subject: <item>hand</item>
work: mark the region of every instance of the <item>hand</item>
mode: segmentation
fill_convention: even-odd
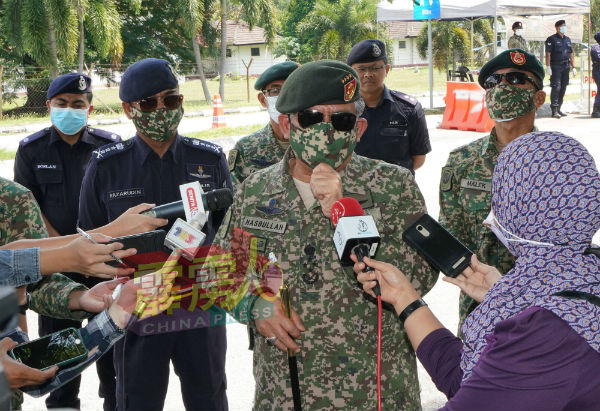
[[[314,168],[310,181],[310,186],[314,196],[316,197],[320,204],[324,215],[329,218],[331,214],[331,208],[336,201],[342,198],[342,185],[340,176],[332,167],[325,163],[321,163]]]
[[[421,297],[409,281],[402,272],[391,264],[385,263],[366,257],[364,259],[364,263],[358,262],[355,255],[350,256],[355,263],[354,268],[358,281],[363,284],[363,290],[375,298],[372,288],[376,285],[375,279],[379,281],[381,292],[381,297],[383,301],[393,304],[398,314],[414,301]],[[376,270],[364,274],[365,263]]]
[[[28,385],[37,385],[43,383],[54,376],[58,369],[57,365],[43,371],[29,367],[11,358],[7,353],[11,349],[15,347],[17,343],[8,337],[0,340],[0,362],[4,370],[6,378],[10,386],[10,388],[15,389]]]
[[[552,75],[552,71],[551,66],[547,65],[549,66],[546,66],[546,73],[550,76]]]
[[[117,286],[117,285],[125,283],[129,280],[127,277],[123,277],[110,281],[101,282],[88,290],[74,290],[69,296],[69,310],[84,310],[88,312],[100,312],[106,308],[109,307],[112,302],[112,294]]]
[[[130,208],[113,221],[98,230],[103,233],[113,237],[117,237],[135,234],[154,230],[169,223],[167,219],[159,218],[155,218],[139,214],[156,206],[155,204],[142,203]]]
[[[262,336],[266,338],[273,337],[278,337],[274,345],[286,353],[288,348],[297,353],[301,350],[293,339],[301,339],[301,332],[306,330],[297,312],[292,307],[291,318],[288,318],[283,310],[281,300],[277,299],[271,302],[267,301],[260,297],[255,304],[255,308],[258,308],[258,312],[264,312],[266,309],[265,304],[269,304],[272,309],[273,315],[268,318],[254,320],[257,329]]]
[[[573,67],[572,70],[573,76],[576,77],[577,75],[577,71],[575,67]]]
[[[124,329],[138,319],[143,319],[159,313],[169,308],[175,298],[171,293],[173,283],[177,275],[177,271],[167,272],[163,269],[158,271],[135,278],[123,283],[118,296],[113,302],[112,294],[108,300],[110,304],[108,314],[119,327]],[[147,307],[153,307],[153,313],[146,310]],[[148,284],[152,284],[152,287],[144,287]]]
[[[479,262],[475,254],[471,259],[471,265],[455,278],[449,277],[444,277],[443,280],[457,286],[465,293],[478,302],[481,302],[484,298],[487,292],[493,285],[502,276],[495,267]]]
[[[102,244],[94,244],[84,237],[80,237],[68,244],[63,248],[68,254],[63,260],[68,263],[65,269],[55,271],[69,271],[78,272],[83,274],[100,278],[111,278],[117,275],[128,275],[134,272],[134,268],[117,268],[109,266],[105,262],[113,260],[112,253],[119,258],[124,258],[135,254],[136,250],[132,248],[127,250],[119,250],[124,246],[120,243]],[[104,243],[110,240],[110,238],[102,234],[95,233],[90,235],[97,243]]]

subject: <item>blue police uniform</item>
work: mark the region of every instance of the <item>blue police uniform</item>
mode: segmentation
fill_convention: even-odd
[[[571,39],[565,35],[561,37],[557,32],[546,39],[546,52],[550,54],[550,62],[552,74],[550,79],[551,85],[551,106],[559,108],[562,106],[564,94],[569,83],[570,61],[570,55],[572,51]]]
[[[223,187],[232,188],[227,160],[221,148],[217,145],[197,139],[185,138],[178,134],[161,159],[138,135],[124,142],[108,145],[94,152],[83,181],[79,211],[79,224],[84,228],[96,227],[112,221],[129,208],[143,202],[161,204],[181,200],[179,185],[198,180],[205,191]],[[125,338],[115,346],[114,361],[117,374],[117,409],[145,410],[162,409],[168,385],[169,362],[173,361],[174,368],[180,378],[185,409],[227,410],[225,367],[226,337],[225,325],[143,336],[128,331]],[[210,213],[208,221],[203,230],[207,236],[205,244],[212,242],[215,234],[225,215],[225,210]]]
[[[385,85],[382,98],[376,107],[366,107],[361,117],[365,118],[368,123],[367,128],[356,147],[355,152],[360,155],[375,159],[378,159],[405,167],[413,172],[413,155],[424,155],[430,152],[431,148],[425,115],[421,105],[415,98],[400,92],[389,90]]]
[[[14,170],[14,180],[31,190],[43,213],[53,227],[62,235],[66,235],[76,233],[77,215],[80,189],[86,167],[92,152],[103,145],[121,141],[120,135],[85,126],[77,140],[73,146],[64,141],[54,126],[41,130],[25,138],[21,141],[15,157]],[[59,94],[66,93],[86,94],[91,91],[91,78],[79,73],[70,73],[54,79],[46,94],[49,100]],[[46,400],[47,408],[79,408],[80,404],[78,396],[81,377],[79,376],[71,382],[52,392]],[[81,321],[58,319],[40,315],[38,325],[39,336],[41,336],[70,327],[81,328]],[[89,287],[98,283],[95,279],[85,277],[77,273],[65,273],[70,278]]]

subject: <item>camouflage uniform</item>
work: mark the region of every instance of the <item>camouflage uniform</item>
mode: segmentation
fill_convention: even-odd
[[[511,49],[516,48],[521,49],[525,51],[528,51],[527,41],[521,36],[519,36],[515,34],[513,34],[508,40],[508,48]]]
[[[298,359],[300,387],[303,409],[325,409],[361,410],[376,408],[376,390],[377,304],[359,288],[351,267],[341,267],[332,239],[334,231],[329,218],[324,216],[318,200],[307,210],[290,174],[289,160],[293,153],[290,148],[276,165],[252,174],[237,189],[233,205],[218,233],[215,242],[228,249],[233,227],[240,227],[258,237],[259,253],[266,255],[273,253],[282,269],[285,283],[291,288],[293,306],[307,328],[298,342],[301,349]],[[410,172],[403,168],[354,154],[342,177],[343,195],[356,198],[366,212],[374,217],[382,238],[377,258],[399,267],[422,295],[429,291],[437,279],[437,274],[401,240],[400,231],[426,211],[423,198]],[[383,310],[382,380],[383,408],[390,410],[420,410],[419,386],[414,352],[393,311]],[[255,410],[293,409],[287,354],[267,344],[264,337],[256,339],[254,351]]]
[[[237,142],[233,149],[229,151],[228,161],[234,187],[236,187],[248,177],[252,173],[277,163],[282,158],[289,143],[283,143],[279,142],[274,134],[270,123],[263,128],[250,135],[244,137]]]
[[[445,167],[443,167],[440,185],[440,212],[439,221],[443,225],[477,255],[480,261],[486,264],[494,266],[502,273],[506,273],[513,267],[515,259],[490,230],[482,224],[489,213],[491,208],[491,188],[493,171],[499,153],[494,143],[496,141],[495,128],[490,135],[481,138],[454,150],[450,154]],[[467,315],[477,306],[476,302],[461,292],[459,303],[459,329]]]

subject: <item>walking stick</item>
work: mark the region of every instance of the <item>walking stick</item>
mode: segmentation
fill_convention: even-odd
[[[294,407],[294,411],[302,411],[301,402],[300,391],[298,373],[296,353],[288,348],[288,362],[290,373],[292,390]],[[287,317],[291,319],[291,295],[289,289],[286,284],[282,285],[281,294],[282,303],[285,314],[286,313]]]

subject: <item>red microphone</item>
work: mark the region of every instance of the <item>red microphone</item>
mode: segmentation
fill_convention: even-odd
[[[356,199],[349,197],[344,197],[334,203],[331,210],[331,217],[334,228],[337,227],[338,222],[341,217],[355,216],[359,216],[364,215],[364,212],[358,201]]]

